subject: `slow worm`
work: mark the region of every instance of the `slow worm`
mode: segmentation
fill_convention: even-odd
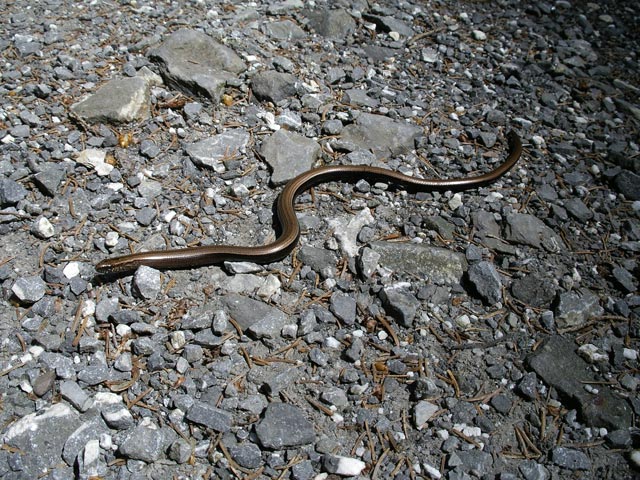
[[[300,237],[300,229],[294,209],[294,201],[300,193],[320,183],[334,181],[351,182],[364,179],[370,182],[386,182],[395,184],[410,191],[432,191],[461,190],[483,186],[493,182],[510,170],[520,157],[522,150],[521,142],[515,131],[506,134],[509,150],[506,160],[491,172],[476,176],[450,179],[424,179],[412,177],[390,170],[378,167],[342,165],[318,167],[299,175],[287,183],[277,200],[277,217],[281,225],[281,233],[275,241],[263,246],[233,246],[221,245],[203,246],[157,251],[142,252],[103,260],[97,264],[96,271],[107,274],[130,272],[143,265],[160,269],[182,269],[221,263],[225,261],[249,261],[257,263],[269,263],[285,258],[295,247]]]

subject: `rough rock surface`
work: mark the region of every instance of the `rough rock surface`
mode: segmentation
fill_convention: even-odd
[[[276,478],[306,480],[323,477],[465,479],[634,479],[640,468],[639,401],[640,103],[640,12],[633,2],[555,0],[551,2],[436,0],[308,2],[293,0],[162,2],[77,2],[51,0],[3,3],[0,54],[0,479]],[[430,179],[468,178],[492,171],[505,159],[509,129],[519,134],[525,149],[517,165],[493,183],[469,188],[414,190],[369,176],[307,185],[295,201],[301,230],[298,248],[265,264],[235,261],[183,269],[140,268],[122,275],[98,275],[94,265],[104,258],[136,252],[213,245],[255,246],[271,244],[279,234],[277,198],[287,180],[318,165],[371,165]]]

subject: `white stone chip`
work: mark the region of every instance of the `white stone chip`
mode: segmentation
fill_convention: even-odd
[[[116,327],[116,333],[121,337],[123,337],[131,334],[131,327],[125,324],[118,324]]]
[[[113,166],[105,162],[106,152],[98,149],[86,149],[79,153],[77,157],[77,162],[87,166],[91,166],[95,169],[98,176],[108,176],[114,168]]]
[[[532,143],[538,147],[544,147],[545,145],[545,141],[543,137],[541,136],[535,135],[531,137],[531,139]]]
[[[264,299],[270,299],[274,295],[280,292],[281,284],[280,280],[273,274],[269,274],[264,280],[263,284],[259,288],[257,291],[258,296]]]
[[[260,112],[256,114],[256,116],[264,121],[267,127],[268,128],[273,131],[277,131],[282,127],[276,123],[275,115],[273,113],[269,112]]]
[[[91,317],[95,314],[96,310],[96,303],[93,299],[88,299],[83,302],[82,309],[81,313],[83,317]]]
[[[414,408],[414,419],[417,430],[422,430],[426,424],[433,416],[439,409],[438,405],[432,403],[427,401],[419,401]]]
[[[605,354],[599,353],[599,349],[595,345],[589,343],[581,345],[578,349],[578,354],[590,363],[595,363],[599,362],[608,361],[608,356]]]
[[[174,350],[178,350],[182,349],[185,345],[186,343],[186,339],[185,335],[183,331],[175,331],[170,334],[170,341],[171,345]]]
[[[100,447],[99,440],[93,439],[87,442],[84,448],[84,453],[83,458],[85,466],[94,465],[92,464],[97,463],[100,457]]]
[[[50,238],[55,235],[55,231],[54,227],[49,220],[45,217],[39,217],[32,225],[31,232],[38,237],[44,239]]]
[[[474,39],[479,41],[483,41],[487,39],[487,35],[482,31],[478,30],[474,30],[472,33],[472,35]]]
[[[101,434],[99,439],[100,445],[100,447],[106,450],[110,450],[114,447],[113,440],[112,436],[111,435],[107,433],[102,433],[104,434]]]
[[[330,455],[332,456],[325,457],[324,468],[330,473],[343,476],[354,476],[359,475],[366,466],[365,462],[358,459],[347,457]]]
[[[333,348],[336,349],[340,348],[342,344],[336,339],[333,337],[328,336],[330,337],[326,337],[324,341],[324,345],[329,348]]]
[[[344,217],[332,219],[328,221],[329,226],[334,230],[334,235],[340,245],[341,249],[347,256],[351,258],[355,257],[358,253],[359,248],[357,242],[357,237],[363,227],[374,223],[374,219],[369,208],[365,208],[359,212],[355,217]]]
[[[426,463],[424,463],[423,466],[427,474],[433,479],[437,480],[443,477],[442,476],[442,475],[437,468]]]
[[[479,427],[475,427],[469,426],[465,424],[455,424],[453,428],[457,431],[469,437],[477,437],[481,436],[482,433],[480,428]]]
[[[118,243],[120,237],[118,233],[114,231],[110,232],[108,232],[105,236],[105,245],[109,247],[115,247]]]
[[[465,314],[456,318],[455,321],[456,325],[461,329],[466,329],[470,327],[471,325],[471,321],[469,316]]]
[[[334,413],[331,417],[331,419],[334,423],[339,424],[344,422],[344,418],[341,414],[337,413]]]
[[[492,192],[491,192],[485,197],[485,201],[489,203],[490,203],[503,199],[504,197],[500,192],[494,191]]]
[[[28,352],[34,357],[32,358],[37,358],[45,351],[43,347],[36,345],[29,347]]]
[[[94,397],[95,405],[113,405],[117,404],[124,403],[122,397],[114,393],[110,392],[97,392]]]
[[[74,278],[74,277],[78,276],[80,272],[79,263],[77,262],[70,262],[64,267],[63,271],[63,275],[68,279]]]
[[[455,193],[448,202],[448,206],[453,210],[455,210],[461,206],[463,205],[462,196],[460,193]]]

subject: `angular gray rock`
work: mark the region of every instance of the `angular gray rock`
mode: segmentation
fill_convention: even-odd
[[[627,200],[635,201],[640,199],[640,175],[630,171],[623,171],[614,178],[613,183],[614,188],[620,193],[624,195]]]
[[[210,136],[200,141],[186,145],[185,150],[195,164],[212,169],[216,172],[224,172],[226,168],[223,162],[234,158],[245,153],[250,137],[248,131],[241,129],[231,129],[223,132],[219,134]]]
[[[571,198],[564,201],[564,206],[571,216],[577,220],[581,222],[585,222],[593,218],[593,214],[592,210],[588,208],[586,204],[579,198]]]
[[[127,434],[124,441],[119,445],[119,453],[124,457],[130,459],[143,461],[149,463],[157,461],[162,456],[164,441],[162,430],[150,421],[145,420],[141,423],[130,430]]]
[[[387,313],[393,317],[402,326],[409,328],[411,327],[417,311],[420,306],[418,299],[410,292],[403,288],[399,288],[395,286],[390,286],[382,289],[380,293],[380,297]]]
[[[409,24],[392,16],[375,15],[367,14],[362,16],[366,21],[374,23],[382,32],[395,32],[405,37],[413,36],[414,32]]]
[[[467,263],[464,255],[447,249],[422,244],[381,242],[373,242],[369,247],[380,255],[379,265],[394,271],[426,277],[437,283],[458,284],[467,268]]]
[[[89,441],[98,439],[104,433],[108,433],[109,429],[100,416],[96,416],[86,421],[81,425],[72,433],[68,437],[64,445],[62,457],[69,466],[73,466],[77,457],[85,447]]]
[[[234,461],[242,467],[250,469],[256,469],[262,464],[261,450],[255,443],[246,442],[241,444],[229,446],[228,450]]]
[[[297,253],[297,259],[312,268],[315,272],[320,273],[326,272],[329,270],[334,270],[336,263],[336,257],[334,253],[326,249],[313,247],[308,245],[303,245]]]
[[[284,20],[269,23],[265,25],[265,32],[272,38],[280,40],[298,40],[306,37],[304,30],[291,20]]]
[[[271,403],[266,409],[262,419],[255,428],[256,434],[260,443],[264,448],[273,449],[279,449],[292,447],[296,447],[313,443],[316,437],[313,424],[306,419],[304,410],[292,405],[284,403]]]
[[[619,266],[613,267],[612,273],[613,277],[623,290],[628,293],[631,293],[637,290],[638,284],[636,278],[626,269]]]
[[[552,477],[551,475],[545,466],[533,460],[524,460],[519,466],[519,470],[523,476],[525,480],[546,480]]]
[[[296,95],[298,88],[298,81],[296,77],[289,73],[285,73],[274,71],[265,71],[257,74],[252,78],[251,85],[252,91],[256,98],[262,101],[269,101],[276,104],[283,100]]]
[[[470,266],[468,272],[469,279],[482,299],[488,304],[495,304],[502,301],[502,281],[494,265],[487,261],[482,261]]]
[[[549,308],[556,294],[555,287],[551,278],[546,278],[539,274],[534,273],[521,278],[513,280],[511,286],[511,291],[514,297],[526,304],[538,308]]]
[[[27,277],[21,277],[16,280],[12,287],[12,291],[21,302],[28,304],[34,303],[43,298],[46,292],[46,284],[40,276],[31,276]]]
[[[346,325],[354,325],[356,318],[356,302],[354,298],[343,292],[335,292],[330,299],[330,309],[333,314]]]
[[[550,252],[559,252],[564,246],[564,244],[559,236],[541,220],[533,215],[527,214],[512,213],[506,216],[507,224],[505,231],[505,236],[507,240],[521,244],[528,245],[538,248],[543,248]]]
[[[191,95],[204,96],[217,104],[227,81],[245,70],[246,66],[239,56],[229,48],[217,42],[207,35],[199,31],[187,29],[180,29],[172,34],[158,47],[149,52],[149,58],[159,65],[162,76],[167,84],[187,92]]]
[[[74,381],[66,381],[61,383],[59,388],[62,398],[66,400],[78,410],[83,413],[92,405],[93,401],[85,391]]]
[[[35,174],[33,178],[40,190],[47,195],[53,197],[56,195],[58,187],[66,176],[66,172],[65,168],[58,164],[51,163],[47,163],[42,166],[41,171]]]
[[[143,265],[138,268],[135,273],[133,283],[136,292],[142,299],[155,299],[159,293],[161,288],[161,275],[159,270]]]
[[[223,302],[229,312],[229,314],[240,326],[245,331],[251,331],[255,336],[273,338],[278,333],[287,322],[289,318],[286,314],[277,308],[260,301],[255,300],[241,295],[232,294],[224,297]]]
[[[269,314],[255,322],[247,329],[248,334],[254,338],[261,339],[265,338],[272,339],[280,337],[283,329],[286,325],[290,323],[290,319],[288,315],[274,307],[270,307],[273,309]]]
[[[272,396],[276,395],[281,391],[285,389],[295,382],[296,382],[300,375],[300,372],[298,368],[294,366],[284,365],[285,366],[279,365],[275,366],[269,366],[259,373],[264,379],[262,387],[264,391]]]
[[[481,476],[485,473],[489,471],[493,463],[493,457],[487,452],[474,449],[475,450],[463,451],[459,451],[455,453],[459,460],[466,470],[472,470]]]
[[[53,467],[61,461],[62,452],[66,441],[81,423],[78,414],[65,403],[61,402],[23,417],[9,426],[2,436],[2,443],[24,452],[38,451],[39,455],[30,455],[24,459],[21,472],[22,478],[37,478],[44,471]]]
[[[191,422],[202,425],[215,431],[224,433],[231,429],[233,422],[233,418],[231,414],[226,411],[202,402],[196,401],[189,409],[184,417]]]
[[[527,357],[526,361],[530,368],[548,385],[556,389],[566,400],[570,407],[576,406],[579,410],[585,423],[592,426],[613,429],[627,428],[631,423],[631,408],[627,401],[619,397],[592,372],[591,366],[575,353],[576,348],[573,342],[557,335],[548,338],[538,349]],[[585,389],[585,382],[598,384],[598,394],[589,393]]]
[[[482,244],[491,249],[500,252],[513,254],[515,251],[515,247],[503,240],[501,236],[500,227],[497,222],[493,213],[483,210],[479,210],[473,213],[472,217],[475,230],[475,236]]]
[[[342,130],[341,137],[343,141],[352,143],[364,150],[373,152],[379,159],[408,152],[415,148],[415,141],[422,132],[421,128],[413,124],[397,120],[381,115],[362,113],[356,118],[356,123],[348,125]]]
[[[302,13],[308,19],[308,26],[312,28],[315,32],[325,37],[337,39],[343,39],[354,32],[356,29],[356,25],[355,21],[347,11],[343,9],[318,9],[314,10],[307,10]]]
[[[9,205],[14,205],[27,196],[28,192],[21,184],[13,180],[10,179],[4,178],[0,178],[0,207],[5,207]]]
[[[140,77],[113,79],[101,87],[93,94],[71,107],[72,111],[87,122],[92,123],[104,122],[109,123],[125,123],[147,119],[150,112],[149,83]]]
[[[559,297],[558,303],[555,309],[556,323],[559,329],[574,328],[582,325],[595,316],[602,315],[604,311],[600,304],[600,300],[598,296],[592,292],[586,289],[581,289],[576,291],[564,292]]]
[[[272,169],[271,182],[275,185],[281,185],[310,169],[317,158],[321,151],[320,145],[315,141],[296,133],[284,130],[280,130],[264,140],[261,148],[261,152],[265,159]]]
[[[591,467],[591,462],[589,458],[585,453],[578,450],[562,447],[555,447],[552,452],[552,459],[553,463],[561,467],[571,470],[589,470]]]
[[[190,460],[193,450],[190,444],[186,440],[182,438],[178,438],[171,446],[168,453],[169,458],[173,460],[179,464],[183,464]]]

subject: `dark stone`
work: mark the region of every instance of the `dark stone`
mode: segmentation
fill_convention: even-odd
[[[234,461],[242,467],[252,469],[258,468],[262,462],[260,447],[252,443],[249,442],[238,445],[234,445],[227,448]]]
[[[620,193],[624,195],[626,199],[634,201],[636,200],[640,200],[640,175],[626,170],[620,173],[614,178],[613,183],[614,188]]]
[[[552,281],[538,274],[531,274],[522,278],[516,279],[512,282],[511,291],[514,297],[527,305],[537,308],[549,308],[555,297],[556,292]]]
[[[142,423],[129,431],[125,439],[119,447],[119,451],[122,456],[135,460],[140,460],[148,463],[152,463],[159,459],[162,454],[163,442],[163,433],[158,427],[150,423],[146,424]]]
[[[417,311],[421,304],[412,293],[407,291],[392,287],[388,287],[383,289],[380,294],[382,300],[386,311],[403,326],[407,327],[411,327]]]
[[[244,62],[229,48],[215,41],[207,35],[195,30],[182,29],[173,33],[157,48],[149,52],[150,59],[159,64],[162,75],[168,85],[177,87],[193,95],[203,95],[217,103],[227,81],[246,69]]]
[[[202,425],[215,431],[224,433],[230,430],[233,422],[231,414],[226,411],[201,402],[195,402],[187,412],[185,418],[190,421],[197,424]]]
[[[533,353],[528,356],[526,360],[529,367],[546,383],[557,390],[565,399],[570,407],[574,406],[578,408],[585,423],[591,426],[615,429],[627,428],[631,423],[631,408],[625,400],[615,395],[613,391],[606,385],[598,385],[598,394],[588,393],[584,388],[585,382],[598,383],[602,380],[594,374],[590,365],[575,353],[576,349],[574,343],[558,335],[550,337]]]
[[[292,74],[273,71],[266,71],[256,74],[252,79],[251,86],[254,96],[262,101],[269,101],[275,104],[283,100],[296,95],[298,82],[297,78]]]
[[[553,463],[561,467],[571,470],[589,470],[591,467],[591,462],[588,456],[584,453],[580,451],[562,447],[555,447],[552,452],[552,459]]]
[[[581,199],[577,198],[571,198],[564,201],[564,206],[571,216],[577,220],[581,222],[585,222],[593,218],[593,213],[584,203]]]
[[[66,403],[61,402],[21,418],[12,424],[5,430],[0,438],[3,443],[10,447],[16,448],[20,452],[38,452],[38,455],[31,455],[17,454],[21,459],[21,478],[28,478],[33,479],[37,478],[46,470],[61,462],[62,451],[66,441],[76,429],[82,423],[76,411],[71,409]]]
[[[260,444],[265,448],[276,449],[301,446],[313,443],[316,439],[313,424],[306,419],[304,410],[292,405],[284,403],[272,403],[267,408],[262,419],[258,424],[255,429]]]
[[[469,279],[476,291],[486,303],[492,305],[502,301],[502,284],[500,276],[492,263],[485,261],[481,261],[470,266],[468,272]]]

